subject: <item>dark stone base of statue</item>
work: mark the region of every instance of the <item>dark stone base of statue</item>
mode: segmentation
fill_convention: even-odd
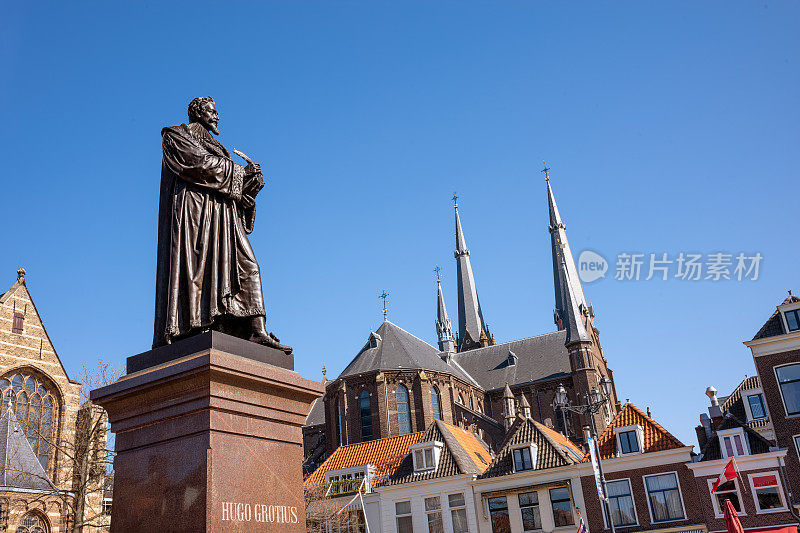
[[[111,533],[142,531],[196,532],[305,532],[305,511],[303,501],[301,427],[313,401],[324,392],[322,384],[302,378],[293,369],[292,355],[218,332],[213,330],[128,358],[128,374],[113,384],[91,392],[91,399],[107,410],[112,430],[116,435],[114,505]]]

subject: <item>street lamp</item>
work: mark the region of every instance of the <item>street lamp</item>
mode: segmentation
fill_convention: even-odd
[[[584,394],[585,403],[581,405],[570,405],[566,390],[562,383],[556,388],[553,407],[561,411],[563,419],[564,434],[568,437],[565,412],[570,411],[580,414],[589,419],[590,425],[585,428],[591,440],[587,439],[587,445],[593,445],[603,494],[602,503],[612,533],[616,533],[611,514],[609,504],[607,486],[602,467],[597,440],[594,416],[606,403],[611,401],[611,380],[604,376],[599,383],[600,389],[594,387]]]

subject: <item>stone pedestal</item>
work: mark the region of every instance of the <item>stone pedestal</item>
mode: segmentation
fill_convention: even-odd
[[[91,398],[107,410],[112,430],[116,435],[115,476],[111,533],[148,532],[305,532],[302,478],[302,427],[313,400],[324,393],[322,384],[300,377],[293,369],[293,358],[281,352],[214,331],[128,358],[128,374],[114,384],[92,391]]]

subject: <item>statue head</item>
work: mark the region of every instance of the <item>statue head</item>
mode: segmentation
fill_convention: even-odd
[[[206,130],[218,135],[217,125],[219,118],[213,98],[208,96],[195,98],[189,103],[188,112],[189,122],[192,123],[196,122],[201,124]]]

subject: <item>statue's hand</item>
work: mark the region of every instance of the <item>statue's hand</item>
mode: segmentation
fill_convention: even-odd
[[[248,165],[244,168],[245,174],[245,176],[252,176],[261,173],[261,171],[260,164],[256,163],[248,163]]]

